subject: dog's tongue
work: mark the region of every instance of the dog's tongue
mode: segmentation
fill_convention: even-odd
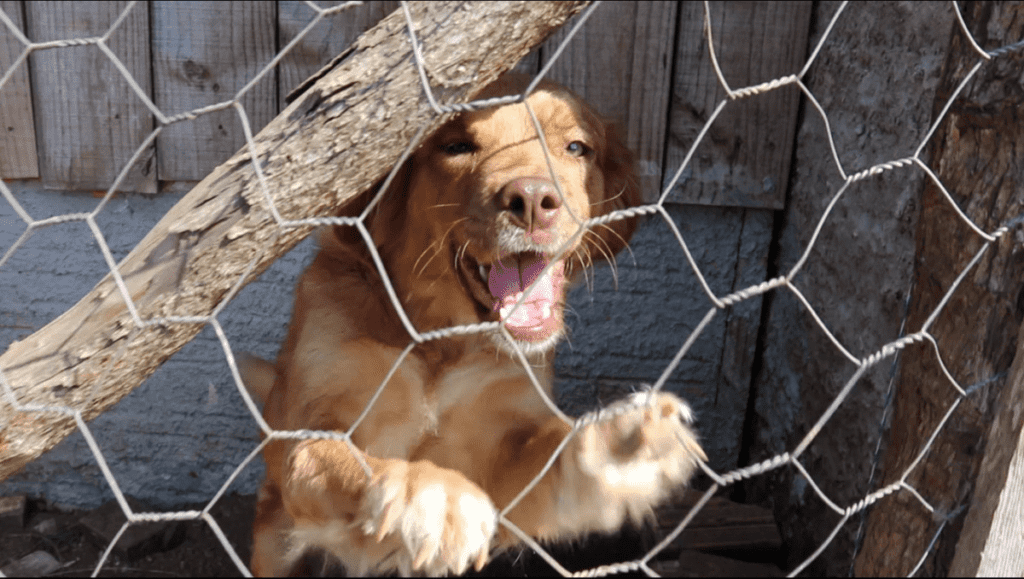
[[[564,278],[564,266],[562,261],[554,263],[545,274],[544,269],[550,261],[545,257],[531,252],[504,257],[491,266],[488,277],[488,287],[494,299],[493,309],[498,312],[507,329],[516,339],[534,341],[545,339],[557,330],[559,322],[555,310]],[[514,308],[523,291],[528,291],[523,303]]]

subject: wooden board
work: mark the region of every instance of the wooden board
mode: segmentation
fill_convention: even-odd
[[[782,540],[771,510],[754,505],[736,503],[720,497],[713,497],[695,516],[674,542],[656,556],[660,559],[675,559],[684,549],[736,552],[762,552],[768,560],[782,548]],[[688,489],[683,493],[656,511],[656,526],[653,546],[670,534],[687,515],[704,493]]]
[[[33,112],[30,89],[28,61],[24,61],[0,89],[0,149],[3,153],[0,157],[0,178],[11,179],[34,178],[39,177]],[[5,27],[0,24],[0,78],[4,75],[26,47]],[[0,2],[0,8],[23,33],[24,23],[21,2],[6,0]]]
[[[34,105],[38,130],[41,176],[46,186],[68,190],[106,190],[153,130],[152,114],[98,46],[73,46],[35,52],[30,57]],[[34,42],[104,35],[126,7],[126,2],[62,2],[26,3],[29,36]],[[148,4],[136,4],[109,39],[108,45],[121,61],[142,90],[148,93],[150,84],[149,31]],[[125,191],[156,192],[151,147],[130,170],[120,189]]]
[[[801,91],[795,86],[786,86],[767,93],[728,103],[703,139],[680,180],[667,199],[676,202],[779,209],[783,207]],[[718,62],[731,89],[735,90],[799,72],[804,61],[811,14],[811,2],[729,2],[711,4],[711,27]],[[680,3],[679,32],[676,48],[664,185],[666,187],[717,106],[727,97],[712,66],[705,32],[703,3]]]
[[[268,2],[185,3],[161,1],[152,4],[153,39],[154,101],[164,114],[169,116],[231,99],[270,62],[277,50],[275,43],[275,5]],[[161,181],[199,180],[243,146],[245,138],[238,112],[230,108],[166,127],[158,138],[158,176]],[[276,72],[270,71],[241,98],[253,135],[262,129],[277,113]]]
[[[297,86],[343,51],[361,34],[400,6],[398,1],[369,1],[359,5],[351,6],[337,13],[325,17],[312,29],[282,58],[279,68],[279,109],[284,109],[286,96]],[[293,0],[285,0],[278,3],[278,45],[282,49],[298,35],[317,14],[304,2]],[[345,3],[340,1],[316,2],[323,9]]]
[[[655,200],[660,186],[670,84],[671,59],[677,3],[649,2],[638,3],[610,2],[600,5],[555,62],[546,78],[562,83],[578,93],[602,114],[621,124],[628,145],[637,153],[643,198],[647,201]],[[571,29],[571,22],[544,43],[541,54],[542,63],[546,64]]]
[[[693,550],[684,550],[676,560],[662,560],[652,561],[649,566],[662,577],[781,577],[785,575],[775,564],[741,561]]]

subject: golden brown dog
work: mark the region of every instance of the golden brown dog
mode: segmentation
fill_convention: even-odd
[[[611,258],[626,242],[634,226],[625,220],[582,228],[588,219],[640,202],[632,158],[613,132],[580,99],[563,88],[545,82],[526,99],[543,129],[547,152],[523,103],[464,114],[448,123],[414,152],[365,222],[403,310],[418,332],[492,321],[495,328],[421,342],[402,357],[411,340],[364,241],[354,227],[337,226],[321,235],[321,251],[298,282],[292,324],[275,365],[252,360],[245,372],[248,388],[265,396],[264,418],[276,430],[349,431],[356,449],[338,439],[277,439],[265,447],[266,479],[258,497],[252,571],[266,575],[285,574],[306,549],[320,549],[337,557],[350,573],[462,573],[471,565],[481,568],[491,552],[520,542],[498,519],[498,514],[537,476],[573,428],[549,409],[520,362],[515,342],[543,389],[551,394],[553,347],[562,335],[566,286],[597,258]],[[614,418],[581,426],[537,485],[505,515],[529,536],[548,541],[616,528],[649,514],[652,506],[689,479],[702,452],[688,426],[692,418],[685,403],[668,393],[638,393],[604,411]],[[525,79],[510,75],[491,86],[482,97],[517,93],[525,89]],[[376,193],[370,190],[344,214],[357,215]]]

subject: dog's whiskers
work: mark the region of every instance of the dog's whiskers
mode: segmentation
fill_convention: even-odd
[[[600,205],[611,202],[615,200],[624,195],[628,188],[628,185],[624,184],[616,195],[610,197],[606,199],[600,200],[589,204],[592,206]]]
[[[422,274],[433,259],[440,251],[442,247],[443,238],[440,238],[427,246],[414,263],[412,268],[415,278]],[[421,269],[417,267],[423,258],[433,247],[433,252],[428,260],[423,265]]]
[[[448,228],[438,239],[433,242],[422,252],[413,265],[414,276],[418,277],[423,273],[432,261],[443,248],[446,240],[448,236],[459,223],[469,218],[467,216],[454,221]],[[416,269],[422,259],[431,248],[435,248],[429,259],[423,264],[422,268]]]
[[[612,271],[614,288],[618,289],[618,269],[617,258],[606,241],[591,230],[587,230],[595,239],[594,247],[606,258]],[[623,241],[624,248],[628,251],[635,267],[637,266],[637,261],[633,252],[628,243],[621,235],[612,228],[604,224],[599,225],[604,228]]]

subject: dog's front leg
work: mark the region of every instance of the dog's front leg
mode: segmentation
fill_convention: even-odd
[[[332,440],[306,440],[295,445],[287,457],[287,480],[283,490],[284,505],[299,527],[311,523],[322,529],[336,529],[346,535],[336,548],[328,542],[318,546],[336,552],[352,573],[399,571],[402,575],[417,572],[429,574],[463,573],[471,564],[479,570],[486,562],[496,527],[497,513],[489,497],[476,485],[459,472],[439,467],[428,461],[413,462],[360,455],[370,470],[369,475],[346,443]]]
[[[650,513],[652,508],[689,480],[700,461],[706,457],[690,427],[692,414],[687,404],[673,394],[642,392],[583,418],[578,429],[545,474],[508,514],[508,518],[529,535],[543,539],[559,539],[595,531],[609,532],[617,530],[627,521],[639,522]],[[510,444],[513,450],[499,468],[506,476],[494,479],[493,487],[497,504],[505,505],[531,481],[572,431],[561,419],[552,418],[529,437],[516,434],[518,444]],[[503,533],[503,543],[513,539]]]

